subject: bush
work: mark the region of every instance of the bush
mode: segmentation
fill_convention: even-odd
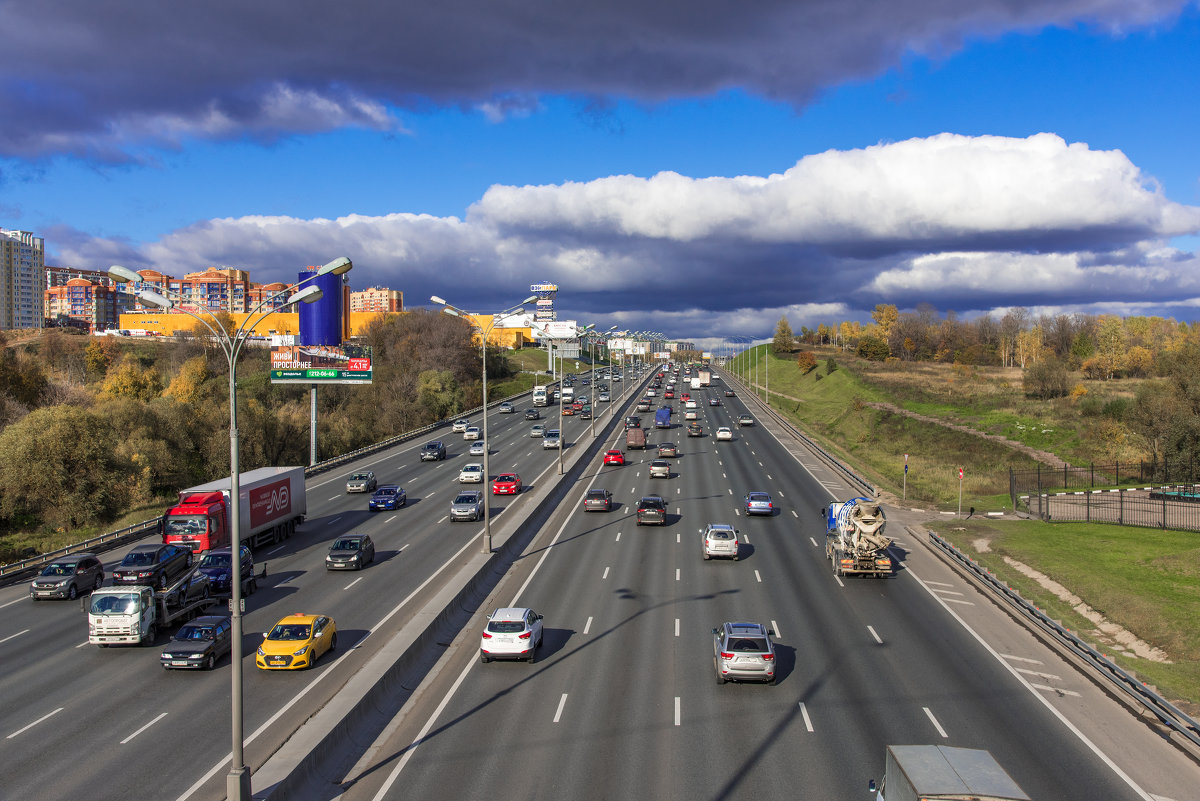
[[[1023,386],[1025,394],[1030,397],[1044,400],[1067,396],[1071,389],[1070,377],[1066,367],[1062,362],[1055,358],[1049,358],[1034,363],[1026,369],[1023,378]]]
[[[891,354],[887,341],[882,338],[868,335],[860,338],[855,354],[862,358],[872,361],[883,361],[889,358]]]
[[[839,368],[835,360],[831,357],[826,360],[826,375],[830,375]]]
[[[818,364],[815,354],[809,351],[801,351],[798,355],[797,360],[797,364],[802,374],[806,374],[817,368]]]

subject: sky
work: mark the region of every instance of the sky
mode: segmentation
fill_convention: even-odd
[[[95,270],[115,264],[179,275],[213,266],[247,269],[254,281],[294,280],[298,270],[345,255],[352,259],[351,286],[399,288],[411,309],[435,294],[470,312],[489,313],[520,303],[533,283],[556,283],[559,317],[606,329],[654,330],[710,348],[733,338],[768,338],[784,316],[794,330],[848,320],[868,321],[877,303],[911,310],[923,303],[966,320],[1019,307],[1040,313],[1152,315],[1200,321],[1200,5],[1194,0],[690,0],[459,0],[435,4],[294,0],[181,4],[129,0],[0,0],[6,42],[0,55],[0,226],[45,237],[48,264]]]

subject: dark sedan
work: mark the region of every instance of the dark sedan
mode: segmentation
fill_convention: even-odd
[[[406,491],[397,485],[383,485],[373,494],[369,502],[369,511],[386,510],[394,510],[406,505]]]
[[[160,656],[162,666],[166,669],[196,669],[211,670],[219,659],[231,650],[231,617],[214,615],[198,617],[181,627]]]
[[[350,569],[359,570],[375,560],[375,547],[370,537],[366,533],[340,536],[332,544],[326,558],[325,563],[327,570]]]
[[[230,594],[232,590],[232,549],[227,547],[209,551],[201,558],[199,570],[208,577],[211,591],[215,594]],[[253,575],[254,562],[251,550],[243,544],[240,552],[239,565],[247,596],[256,590],[256,581]]]
[[[192,565],[193,554],[191,550],[170,544],[142,544],[135,547],[127,553],[122,561],[113,572],[113,585],[150,585],[165,589],[170,583],[183,576]]]
[[[539,410],[535,408],[530,408],[525,411],[525,420],[536,420],[542,418]]]

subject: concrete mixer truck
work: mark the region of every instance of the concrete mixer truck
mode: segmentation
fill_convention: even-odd
[[[865,497],[858,497],[842,502],[834,502],[826,509],[821,509],[827,523],[826,550],[836,575],[860,574],[887,577],[893,574],[893,563],[888,550],[892,540],[884,534],[886,520],[882,507],[877,503]]]

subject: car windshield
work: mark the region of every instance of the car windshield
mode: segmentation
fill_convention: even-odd
[[[310,635],[310,626],[306,624],[277,624],[268,635],[268,639],[273,640],[303,641],[309,639]]]
[[[138,593],[123,593],[121,594],[106,594],[93,599],[90,609],[92,614],[131,614],[136,610],[137,606]]]
[[[386,496],[393,495],[397,493],[397,489],[390,487],[379,488],[375,495]]]
[[[232,555],[228,553],[209,553],[202,558],[200,564],[200,568],[227,568],[231,566],[232,560]]]
[[[196,641],[213,640],[215,637],[215,627],[211,626],[191,625],[185,625],[176,635],[174,639],[182,641]]]
[[[134,551],[126,554],[120,565],[127,566],[144,566],[153,565],[155,560],[155,556],[154,552],[146,551]]]
[[[489,621],[487,628],[488,632],[505,634],[512,633],[520,633],[524,631],[525,626],[523,621]]]
[[[65,576],[74,574],[75,567],[75,563],[53,563],[45,567],[41,574],[43,576]]]
[[[185,516],[168,515],[163,533],[167,535],[178,534],[190,535],[203,533],[206,528],[206,520],[204,516],[194,515]]]
[[[497,482],[513,482],[517,480],[515,475],[508,474],[504,474],[497,477]]]
[[[354,481],[364,481],[369,480],[370,476],[363,473],[359,473],[351,476],[349,480]]]
[[[476,502],[476,497],[473,495],[467,494],[463,494],[455,497],[454,503],[459,504],[471,504]]]
[[[438,450],[440,446],[436,443],[428,443],[425,447],[426,450]]]
[[[343,538],[337,540],[332,544],[331,549],[336,551],[341,550],[358,550],[361,546],[361,540],[350,538]]]
[[[740,653],[767,652],[766,639],[754,637],[737,637],[730,640],[727,650]]]

